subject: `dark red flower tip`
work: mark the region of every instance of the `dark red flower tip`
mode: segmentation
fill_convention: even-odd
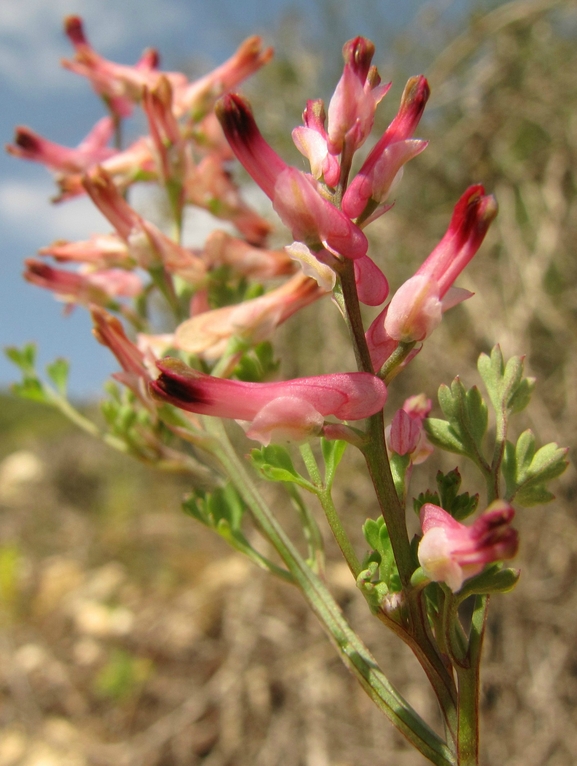
[[[82,18],[80,16],[70,15],[65,18],[64,23],[64,31],[74,45],[80,45],[87,44],[87,40],[84,34]]]

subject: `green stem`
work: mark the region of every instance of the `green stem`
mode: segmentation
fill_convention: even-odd
[[[362,449],[383,517],[386,523],[409,614],[409,624],[405,630],[403,638],[411,647],[426,673],[433,687],[444,715],[446,730],[451,738],[456,737],[457,721],[456,705],[457,701],[454,679],[445,664],[432,638],[423,594],[414,590],[411,585],[411,577],[415,567],[407,531],[404,510],[399,501],[392,476],[385,442],[383,413],[379,412],[368,419],[367,444]],[[359,370],[374,373],[366,340],[354,277],[354,267],[351,261],[346,261],[340,270],[341,284],[347,322],[352,338]]]
[[[479,716],[480,663],[487,613],[489,597],[477,595],[475,603],[470,633],[467,669],[457,666],[457,672],[459,688],[458,750],[458,766],[478,766],[479,732],[478,728]]]
[[[207,429],[215,439],[214,453],[251,510],[255,522],[277,551],[336,647],[342,659],[357,678],[367,693],[395,726],[425,757],[438,766],[455,766],[455,759],[444,741],[439,738],[411,707],[389,682],[366,647],[348,624],[333,597],[323,583],[306,564],[293,545],[254,485],[243,464],[229,442],[224,426],[217,419],[207,418]]]
[[[300,452],[312,482],[318,490],[317,495],[325,514],[334,537],[356,581],[356,579],[361,571],[361,566],[353,547],[345,531],[335,507],[330,489],[324,485],[314,454],[309,443],[300,446]]]

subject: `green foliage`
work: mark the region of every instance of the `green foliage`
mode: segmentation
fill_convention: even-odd
[[[270,445],[265,447],[252,449],[250,454],[250,458],[254,467],[260,475],[268,481],[293,483],[310,492],[316,493],[317,489],[312,483],[298,473],[294,465],[291,457],[287,449],[280,445]]]
[[[506,593],[512,590],[516,585],[519,579],[520,574],[519,570],[511,568],[504,567],[502,563],[495,563],[488,566],[478,575],[466,581],[460,591],[452,596],[457,600],[457,604],[462,603],[466,599],[473,595],[488,595],[496,593]]]
[[[368,519],[362,528],[365,539],[372,550],[365,558],[363,562],[363,568],[357,579],[357,585],[365,596],[372,611],[377,611],[381,608],[386,597],[402,590],[401,584],[393,553],[389,535],[384,519],[381,516],[378,520]]]
[[[270,342],[264,341],[245,351],[236,366],[233,373],[234,377],[240,380],[252,382],[261,382],[277,372],[281,361],[275,359],[274,348]]]
[[[432,503],[441,507],[457,520],[461,521],[473,514],[478,506],[479,494],[471,495],[467,492],[459,494],[462,479],[459,470],[456,468],[446,474],[441,471],[437,471],[436,478],[438,492],[427,491],[419,495],[414,501],[414,510],[418,515],[424,503]]]
[[[490,355],[480,354],[478,361],[478,368],[496,413],[503,416],[520,412],[528,405],[535,386],[535,379],[523,377],[524,367],[523,357],[514,356],[505,365],[500,347],[496,345],[492,350]]]
[[[568,450],[560,447],[554,442],[537,449],[534,436],[531,430],[527,429],[519,437],[515,446],[507,441],[503,464],[503,472],[506,482],[506,499],[527,507],[548,502],[554,499],[554,495],[547,489],[547,483],[562,474],[568,465],[566,457]]]
[[[488,412],[487,407],[477,387],[466,389],[457,376],[449,388],[444,384],[440,386],[438,393],[439,404],[447,420],[427,419],[424,424],[427,434],[434,445],[451,452],[455,452],[466,456],[478,463],[482,462],[481,452],[483,439],[487,430],[488,420]]]
[[[325,486],[330,492],[335,476],[336,470],[343,457],[347,446],[347,442],[340,440],[328,440],[321,437],[321,448],[325,466],[325,473],[324,480]]]

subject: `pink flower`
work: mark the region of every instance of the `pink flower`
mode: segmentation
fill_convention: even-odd
[[[186,144],[181,133],[180,128],[173,110],[173,91],[169,81],[165,76],[161,76],[153,87],[143,89],[143,109],[148,120],[150,136],[155,149],[159,177],[165,184],[170,181],[175,182],[181,187],[187,167],[187,159],[190,164],[192,159],[187,156]]]
[[[292,273],[294,269],[294,265],[291,259],[284,250],[272,250],[250,245],[245,240],[234,237],[221,230],[214,230],[208,236],[205,242],[202,257],[209,269],[227,266],[231,268],[233,272],[254,279],[265,280]]]
[[[177,90],[175,94],[175,108],[178,115],[189,113],[196,119],[211,110],[215,100],[253,74],[271,59],[274,52],[271,47],[263,49],[261,37],[253,36],[243,41],[233,56],[207,75]]]
[[[230,174],[223,164],[224,160],[215,153],[212,153],[202,159],[200,163],[193,169],[189,169],[185,178],[185,196],[187,202],[204,208],[217,218],[231,221],[241,234],[252,244],[258,246],[263,244],[272,229],[271,224],[249,207],[243,199]]]
[[[150,381],[158,374],[155,365],[156,359],[150,352],[144,353],[127,337],[120,321],[103,309],[92,306],[91,313],[93,324],[93,334],[97,341],[111,350],[122,368],[122,372],[112,374],[115,379],[132,390],[151,409],[152,403],[148,388]]]
[[[478,250],[492,221],[497,213],[497,204],[493,195],[484,195],[483,185],[470,186],[462,196],[455,207],[448,230],[441,241],[413,276],[399,288],[390,302],[384,324],[386,333],[395,340],[406,342],[422,340],[430,334],[440,322],[444,311],[471,296],[469,292],[452,288],[453,283]]]
[[[162,374],[150,385],[155,396],[187,411],[250,422],[247,435],[266,445],[272,440],[302,440],[321,433],[325,416],[332,415],[345,420],[362,420],[383,408],[387,395],[386,387],[380,379],[368,373],[341,373],[269,383],[252,383],[213,377],[193,370],[177,359],[166,358],[157,364]]]
[[[109,117],[104,117],[97,123],[79,145],[74,149],[57,144],[48,140],[26,127],[20,126],[16,128],[14,144],[6,146],[7,152],[20,158],[41,163],[57,173],[67,174],[84,172],[94,165],[100,163],[115,154],[116,150],[106,146],[114,131],[113,120]]]
[[[161,74],[165,75],[174,87],[183,87],[188,83],[184,74],[175,72],[158,73],[158,53],[153,50],[146,50],[135,66],[125,66],[110,61],[99,55],[90,45],[84,33],[82,19],[77,16],[70,16],[65,19],[65,31],[75,49],[75,60],[63,60],[62,65],[67,69],[88,78],[92,83],[94,89],[108,104],[112,112],[121,117],[130,116],[134,104],[140,102],[144,87],[153,88]]]
[[[387,430],[387,444],[390,450],[400,455],[405,455],[409,454],[413,465],[423,463],[433,451],[433,447],[429,442],[423,427],[423,422],[429,413],[432,406],[431,401],[422,394],[406,399],[402,408],[395,413],[391,425]]]
[[[53,257],[57,262],[73,262],[86,264],[97,269],[106,269],[116,267],[130,269],[136,267],[136,262],[130,255],[129,249],[125,242],[116,233],[106,235],[93,235],[89,240],[73,242],[62,240],[57,241],[39,250],[40,255]]]
[[[264,139],[258,130],[248,103],[238,95],[227,95],[217,103],[216,110],[225,134],[237,158],[256,182],[273,202],[276,212],[291,231],[295,240],[301,241],[315,251],[323,246],[335,254],[354,259],[366,255],[368,243],[362,231],[323,196],[317,182],[313,177],[287,165]]]
[[[340,166],[338,158],[328,152],[328,135],[325,128],[326,116],[322,99],[308,101],[303,116],[304,126],[299,126],[292,131],[292,137],[296,147],[310,162],[312,175],[318,180],[323,179],[328,186],[335,187],[338,182],[340,174]]]
[[[515,557],[518,546],[518,534],[510,525],[514,515],[514,509],[503,500],[497,500],[469,527],[457,521],[439,506],[429,503],[422,505],[420,516],[424,535],[419,545],[418,558],[424,572],[433,582],[445,582],[453,592],[459,591],[465,580],[481,572],[486,564]]]
[[[69,304],[80,303],[86,305],[92,303],[105,306],[114,303],[118,297],[127,297],[134,298],[142,292],[143,284],[139,277],[135,274],[118,269],[114,269],[81,273],[54,268],[40,261],[28,258],[25,262],[26,269],[24,277],[28,282],[52,291],[64,301]]]
[[[197,286],[203,283],[206,277],[206,266],[197,255],[173,241],[152,224],[141,217],[126,201],[119,192],[110,176],[98,166],[83,178],[83,182],[87,192],[96,206],[110,222],[127,245],[130,253],[139,266],[146,269],[162,266],[169,272],[179,276],[186,281]]]
[[[326,294],[315,282],[302,274],[297,274],[281,286],[257,298],[235,305],[231,305],[201,313],[184,322],[177,328],[174,338],[174,347],[187,352],[201,355],[204,359],[213,360],[219,358],[223,353],[229,340],[233,337],[242,338],[252,343],[259,343],[272,337],[275,329],[302,308]]]
[[[389,89],[390,84],[382,85],[376,68],[370,66],[374,51],[374,44],[361,36],[347,42],[343,47],[343,55],[345,62],[343,73],[329,104],[328,113],[328,150],[333,156],[341,153],[346,142],[349,151],[353,152],[362,145],[372,129],[376,107]]]
[[[381,138],[373,148],[359,171],[347,189],[343,198],[343,210],[351,219],[361,215],[369,202],[378,209],[371,214],[371,221],[386,210],[382,207],[402,172],[403,165],[423,151],[427,145],[426,141],[410,139],[420,120],[430,93],[427,81],[422,75],[410,79],[405,88],[398,113]]]

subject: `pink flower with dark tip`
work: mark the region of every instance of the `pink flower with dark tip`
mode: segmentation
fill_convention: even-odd
[[[247,435],[266,445],[272,440],[291,440],[302,441],[321,434],[325,417],[331,415],[343,420],[359,420],[373,415],[384,406],[387,395],[385,384],[376,376],[366,373],[340,373],[268,383],[254,383],[218,378],[198,372],[177,359],[167,358],[157,364],[161,374],[151,385],[152,392],[158,398],[190,412],[249,422]]]
[[[41,163],[57,173],[67,174],[82,173],[94,165],[98,164],[116,154],[116,150],[107,146],[114,132],[114,127],[112,119],[107,117],[100,119],[76,149],[57,144],[43,137],[26,127],[21,126],[16,128],[14,143],[5,147],[8,153],[20,158]]]
[[[351,219],[361,215],[370,201],[374,209],[370,220],[385,212],[384,203],[401,175],[404,164],[416,156],[426,148],[428,142],[411,138],[420,120],[430,93],[427,81],[422,75],[410,79],[404,90],[399,111],[381,138],[373,148],[357,174],[348,187],[343,198],[343,210]]]
[[[498,209],[495,198],[491,195],[485,195],[483,185],[470,186],[462,196],[455,207],[448,230],[441,241],[413,276],[399,288],[390,302],[384,322],[385,331],[390,338],[403,342],[422,341],[439,325],[444,311],[471,296],[470,292],[453,288],[453,283],[478,250]]]
[[[255,122],[248,102],[238,95],[228,94],[217,103],[216,111],[227,139],[238,160],[271,200],[282,221],[291,231],[295,240],[301,241],[314,250],[324,247],[335,254],[353,259],[365,257],[369,244],[362,231],[343,213],[322,195],[319,185],[313,177],[287,165],[264,139]]]
[[[518,547],[518,534],[510,525],[514,515],[514,509],[504,500],[496,500],[470,527],[460,523],[440,507],[427,502],[422,506],[420,515],[422,528],[424,535],[419,545],[418,558],[424,572],[433,582],[445,582],[453,592],[459,591],[465,580],[481,572],[487,563],[513,558],[516,554]]]
[[[374,51],[374,44],[365,38],[356,37],[343,45],[343,56],[345,63],[342,75],[328,106],[328,151],[333,155],[341,154],[346,143],[348,152],[354,152],[363,144],[372,129],[376,107],[390,88],[390,84],[381,84],[379,75],[375,67],[370,67]]]

